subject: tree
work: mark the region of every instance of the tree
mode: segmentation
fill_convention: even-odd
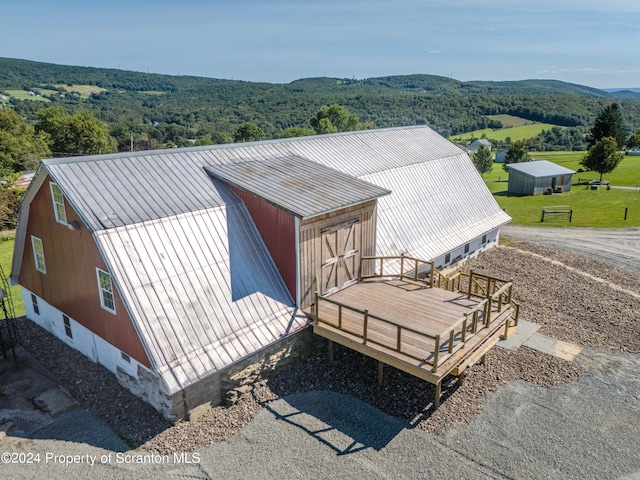
[[[525,140],[517,140],[512,143],[507,151],[503,167],[507,171],[509,170],[505,167],[509,164],[514,163],[519,163],[531,161],[531,157],[529,156],[527,144]]]
[[[640,128],[638,128],[631,137],[627,140],[627,144],[626,146],[631,149],[633,149],[640,148]]]
[[[618,103],[613,103],[602,110],[598,115],[587,139],[588,148],[592,147],[600,140],[606,137],[611,137],[615,139],[618,146],[623,147],[626,142],[626,136],[622,117]]]
[[[311,136],[316,134],[316,131],[308,128],[300,127],[290,127],[280,132],[279,138],[289,138],[307,136]]]
[[[352,131],[358,130],[360,126],[359,118],[345,107],[337,104],[331,104],[333,105],[321,107],[316,114],[310,121],[311,125],[318,134]]]
[[[109,126],[97,119],[90,111],[81,111],[71,115],[63,108],[56,106],[38,111],[38,122],[36,126],[36,132],[46,132],[49,137],[49,146],[55,156],[84,155],[110,153],[116,151],[116,142],[109,134]]]
[[[476,151],[473,157],[473,162],[476,168],[482,177],[485,173],[492,172],[493,160],[492,156],[491,151],[486,145],[480,145]]]
[[[26,123],[22,117],[11,108],[0,108],[0,176],[5,177],[13,172],[35,169],[41,159],[51,155],[47,142],[46,134],[36,135],[34,127]]]
[[[256,141],[264,139],[264,133],[255,123],[251,122],[245,122],[240,125],[237,129],[234,134],[234,142],[243,142]]]
[[[589,170],[599,172],[601,182],[603,174],[612,172],[624,158],[624,154],[618,151],[618,146],[614,137],[606,137],[597,141],[595,145],[589,149],[588,153],[580,163]]]

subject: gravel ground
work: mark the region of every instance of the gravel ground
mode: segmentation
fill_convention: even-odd
[[[514,281],[516,300],[522,304],[521,313],[526,320],[542,325],[539,332],[547,336],[586,347],[609,351],[640,353],[640,323],[638,319],[640,300],[552,263],[506,248],[494,248],[466,264],[463,270],[473,269],[487,274]],[[524,243],[515,243],[511,246],[544,254],[592,274],[620,285],[629,290],[640,293],[640,280],[628,273],[567,252],[559,252]]]
[[[433,386],[390,367],[385,367],[385,383],[380,387],[376,383],[377,365],[375,361],[348,349],[336,346],[336,365],[330,366],[324,353],[310,359],[302,365],[276,370],[255,392],[253,397],[230,408],[217,407],[196,421],[178,423],[172,426],[149,406],[120,387],[113,375],[30,322],[21,323],[23,345],[71,391],[92,413],[114,429],[131,446],[157,453],[190,452],[227,439],[248,423],[267,402],[295,393],[328,390],[353,396],[389,415],[410,423],[418,429],[441,434],[454,426],[464,424],[478,412],[487,396],[506,383],[521,380],[547,388],[575,381],[581,375],[576,365],[523,347],[515,352],[495,348],[487,356],[486,365],[477,365],[470,369],[464,384],[458,388],[452,382],[443,386],[444,399],[440,408],[432,413]],[[558,266],[512,249],[495,248],[464,266],[504,278],[513,278],[516,286],[516,297],[523,305],[523,318],[543,325],[540,333],[569,342],[609,351],[640,352],[640,324],[634,315],[640,308],[640,301]],[[636,290],[640,282],[636,277],[568,253],[554,251],[526,244],[516,244],[520,248],[542,253],[600,276],[608,275],[626,288]]]

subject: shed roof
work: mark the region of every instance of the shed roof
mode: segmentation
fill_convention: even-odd
[[[208,166],[204,169],[211,175],[252,194],[300,218],[312,217],[371,200],[392,193],[388,190],[340,171],[295,155],[290,155],[285,157],[281,157],[230,164]]]
[[[577,173],[574,171],[569,169],[545,160],[535,160],[528,162],[514,163],[506,165],[506,168],[512,170],[516,171],[528,176],[537,178],[571,174],[571,175]]]

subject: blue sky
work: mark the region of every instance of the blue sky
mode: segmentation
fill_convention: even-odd
[[[516,80],[532,78],[549,78],[601,88],[640,87],[640,2],[633,0],[524,0],[488,0],[481,2],[466,0],[326,0],[322,1],[290,0],[269,1],[247,0],[104,0],[100,1],[84,0],[0,0],[0,56],[64,64],[243,80],[286,83],[300,78],[322,76],[359,79],[379,76],[420,73],[448,76],[460,80]]]

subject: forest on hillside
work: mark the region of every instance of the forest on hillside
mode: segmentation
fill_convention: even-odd
[[[339,104],[355,114],[363,124],[372,124],[379,128],[397,126],[427,124],[445,137],[484,128],[501,128],[501,123],[486,116],[505,114],[558,126],[552,131],[544,132],[533,142],[541,149],[583,149],[585,136],[599,111],[614,101],[619,104],[629,134],[640,126],[640,95],[632,92],[612,93],[583,86],[548,80],[531,80],[516,82],[461,82],[450,78],[427,75],[407,75],[359,80],[326,78],[303,79],[286,84],[259,83],[185,76],[173,76],[108,69],[65,66],[20,60],[0,58],[0,92],[7,97],[4,101],[29,122],[35,122],[39,111],[54,105],[62,106],[70,114],[87,109],[107,125],[120,150],[129,149],[133,140],[135,149],[229,142],[242,124],[250,122],[258,126],[265,138],[278,138],[291,127],[310,128],[310,120],[324,105]],[[44,101],[17,99],[8,92],[16,90],[40,94]],[[87,94],[73,93],[79,86],[100,87]]]

